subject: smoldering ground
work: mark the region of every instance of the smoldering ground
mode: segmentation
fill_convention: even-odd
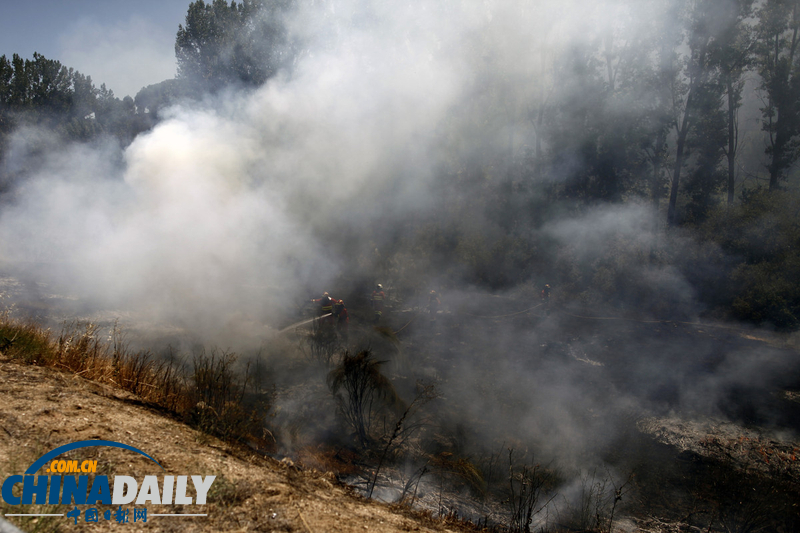
[[[389,324],[397,331],[413,317],[398,313],[413,300],[423,306],[428,289],[439,289],[443,312],[434,323],[422,313],[399,336],[403,358],[393,371],[404,380],[397,388],[408,397],[417,377],[437,382],[441,397],[438,421],[452,448],[468,456],[513,442],[569,469],[586,469],[613,462],[639,417],[672,411],[793,429],[792,413],[775,416],[773,391],[797,383],[797,367],[789,353],[744,341],[723,329],[691,326],[701,312],[694,287],[671,261],[649,258],[678,255],[689,244],[678,235],[665,242],[650,204],[608,205],[587,209],[546,201],[544,192],[517,179],[508,157],[532,149],[536,133],[526,101],[540,101],[554,91],[579,98],[582,90],[554,65],[553,57],[621,25],[638,34],[666,20],[655,13],[593,3],[452,2],[433,6],[418,1],[397,6],[355,1],[301,5],[287,17],[286,26],[306,47],[291,72],[283,72],[255,91],[228,90],[170,108],[160,123],[124,148],[113,143],[59,145],[27,129],[14,132],[4,163],[16,177],[0,213],[0,251],[7,267],[48,285],[48,292],[78,297],[83,315],[101,313],[175,327],[208,345],[249,349],[265,344],[293,349],[286,340],[274,341],[273,333],[297,316],[296,308],[327,289],[335,296],[362,298],[352,309],[357,320],[369,320],[365,294],[377,280],[390,290]],[[566,181],[586,163],[566,149],[546,172],[547,183]],[[507,184],[516,203],[483,209],[489,185]],[[293,365],[271,364],[277,382],[306,365],[292,354]],[[283,406],[286,419],[309,409],[300,392]],[[542,284],[554,285],[550,315],[538,298]],[[581,306],[566,300],[565,294],[576,295]],[[267,349],[265,357],[287,356]],[[325,372],[306,370],[316,380]]]

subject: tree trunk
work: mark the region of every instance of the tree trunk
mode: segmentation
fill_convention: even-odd
[[[655,212],[657,213],[659,209],[662,190],[661,179],[662,168],[664,161],[664,155],[662,149],[662,147],[666,141],[665,138],[666,135],[665,128],[661,128],[658,133],[656,139],[656,143],[654,148],[653,167],[652,190],[652,201]]]
[[[735,160],[737,144],[735,122],[735,107],[734,90],[732,76],[728,73],[727,78],[728,122],[728,147],[727,154],[728,166],[727,195],[727,201],[728,205],[732,205],[734,200],[735,178]]]
[[[667,217],[667,222],[670,227],[674,226],[676,222],[676,208],[680,177],[683,161],[685,140],[686,136],[685,132],[681,131],[679,135],[677,143],[675,165],[672,178]]]
[[[788,66],[778,82],[773,79],[773,83],[780,84],[782,90],[778,91],[779,97],[773,94],[770,95],[776,114],[774,140],[772,146],[772,158],[769,168],[770,177],[769,186],[770,192],[779,188],[779,180],[784,170],[791,164],[794,159],[790,153],[790,142],[795,132],[791,131],[792,127],[788,124],[796,120],[796,113],[794,99],[790,97],[787,101],[786,95],[790,93],[795,73],[794,58],[800,43],[800,28],[798,24],[800,20],[800,2],[796,0],[792,3],[792,12],[789,27],[793,29],[788,52],[784,60]],[[780,34],[776,34],[773,39],[774,47],[774,59],[772,63],[773,75],[776,79],[779,73],[778,65],[780,61]]]
[[[670,227],[674,226],[676,222],[676,210],[677,198],[684,155],[684,148],[689,129],[689,116],[692,94],[690,93],[687,99],[686,110],[684,113],[682,124],[677,136],[675,163],[671,186],[669,203],[667,217],[667,222]]]
[[[779,114],[776,124],[777,129],[773,146],[772,156],[772,160],[769,166],[770,179],[769,182],[769,190],[772,191],[778,189],[779,179],[780,178],[783,165],[782,161],[784,157],[784,143],[783,123],[782,123]],[[781,113],[779,109],[777,113]]]

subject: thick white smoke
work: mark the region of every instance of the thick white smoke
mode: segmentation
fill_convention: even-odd
[[[6,162],[20,179],[12,201],[0,208],[0,258],[20,269],[27,265],[95,308],[131,311],[156,322],[176,324],[210,344],[227,346],[233,329],[251,325],[249,336],[264,333],[295,304],[316,295],[356,262],[344,253],[371,259],[383,246],[372,227],[401,227],[405,219],[435,209],[436,180],[460,176],[472,153],[492,154],[500,166],[505,157],[532,149],[536,133],[532,113],[555,93],[580,90],[556,85],[562,52],[609,36],[634,40],[662,22],[653,2],[529,1],[412,0],[402,3],[351,0],[305,2],[285,21],[291,34],[306,45],[291,73],[281,73],[258,90],[226,92],[164,111],[166,118],[123,150],[113,143],[60,146],[40,132],[20,129],[10,141]],[[490,300],[451,288],[442,307],[456,314],[462,299],[475,327],[462,314],[463,329],[431,341],[433,348],[454,356],[440,365],[450,373],[440,390],[458,410],[453,423],[484,421],[490,435],[515,434],[571,467],[583,467],[588,451],[617,443],[623,414],[645,411],[673,393],[690,408],[710,404],[706,412],[717,414],[715,400],[745,377],[736,357],[717,383],[697,375],[692,359],[716,354],[716,342],[687,346],[692,339],[664,348],[661,338],[640,340],[640,330],[622,321],[595,324],[567,314],[534,320],[535,314],[504,318],[538,302],[495,311],[467,308],[468,303]],[[694,309],[692,288],[675,268],[646,260],[659,234],[652,207],[631,202],[574,212],[527,231],[540,233],[570,269],[589,264],[587,282],[651,287],[655,309]],[[437,376],[428,356],[426,332],[420,325],[415,370]],[[603,278],[601,266],[623,256],[633,265],[622,281]],[[502,180],[502,169],[492,167],[481,180]],[[475,213],[464,225],[482,226],[487,214]],[[356,244],[331,243],[345,234],[356,236]],[[614,368],[594,364],[602,356],[618,362]],[[495,225],[484,242],[505,237]]]
[[[8,261],[41,263],[69,281],[71,291],[122,309],[136,304],[199,326],[242,308],[263,320],[304,282],[315,278],[320,284],[338,275],[339,259],[315,237],[337,224],[367,226],[386,216],[398,217],[427,203],[426,188],[438,165],[452,155],[442,149],[463,150],[462,143],[483,139],[477,117],[486,113],[468,100],[487,61],[498,61],[500,68],[517,63],[512,57],[498,57],[491,49],[499,41],[505,56],[517,49],[511,41],[528,37],[525,26],[509,27],[510,19],[495,29],[497,15],[514,8],[528,14],[530,8],[511,3],[497,6],[462,3],[433,7],[420,1],[394,8],[359,1],[302,6],[286,24],[307,46],[290,78],[284,73],[254,93],[226,93],[198,105],[173,107],[168,118],[120,152],[114,145],[47,147],[43,160],[24,173],[15,203],[2,211],[2,254]],[[18,132],[8,159],[33,160],[27,132]],[[523,64],[530,59],[524,49],[519,51]]]

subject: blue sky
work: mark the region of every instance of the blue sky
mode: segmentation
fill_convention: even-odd
[[[0,20],[0,55],[20,54],[24,58],[31,58],[34,52],[39,52],[49,59],[56,59],[66,66],[74,68],[91,77],[97,87],[103,82],[120,98],[126,95],[134,96],[142,87],[171,78],[175,75],[174,41],[178,26],[184,22],[190,0],[2,0],[2,16]]]

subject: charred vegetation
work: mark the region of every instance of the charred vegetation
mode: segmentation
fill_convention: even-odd
[[[398,503],[449,523],[466,519],[492,531],[611,531],[634,528],[796,532],[800,299],[800,227],[797,189],[800,130],[798,0],[599,2],[457,2],[435,7],[415,0],[402,4],[293,2],[193,1],[175,40],[179,74],[123,100],[55,60],[0,56],[0,282],[14,307],[0,321],[0,350],[7,358],[68,371],[130,393],[206,432],[298,464],[333,472],[368,498]],[[121,316],[136,324],[141,350],[124,342],[110,317]],[[346,301],[350,321],[335,320],[327,290]],[[220,499],[233,503],[245,496],[222,482]]]

